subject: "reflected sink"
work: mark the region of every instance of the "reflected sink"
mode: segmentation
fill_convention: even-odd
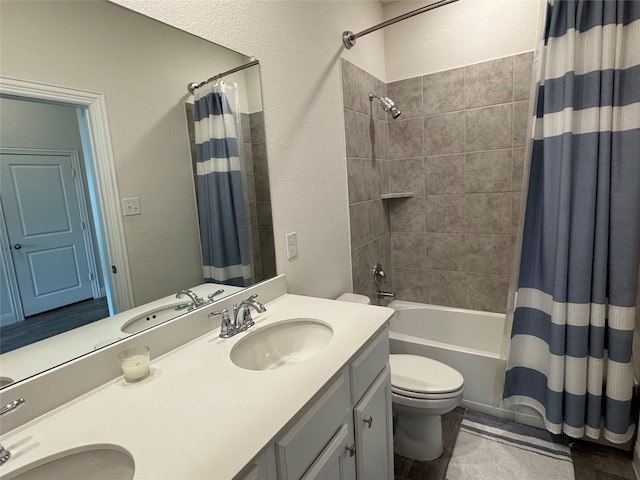
[[[68,451],[57,454],[2,476],[6,480],[69,480],[73,479],[94,480],[133,480],[135,470],[134,461],[130,454],[124,450],[114,445],[94,445],[75,450]]]
[[[333,335],[333,331],[329,325],[319,320],[308,318],[286,320],[264,327],[251,332],[231,349],[230,358],[235,365],[245,369],[254,370],[265,370],[274,369],[299,363],[311,357],[323,349],[330,341]]]
[[[179,310],[174,309],[179,303],[175,303],[170,305],[163,305],[147,311],[138,315],[127,321],[121,326],[121,331],[125,333],[134,334],[172,319],[187,312],[186,308]]]
[[[12,378],[3,376],[1,377],[0,378],[0,388],[1,388],[8,385],[15,382],[14,381]]]

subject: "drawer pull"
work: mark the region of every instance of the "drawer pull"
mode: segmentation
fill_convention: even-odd
[[[373,419],[371,415],[368,419],[363,419],[363,422],[368,424],[368,428],[371,428],[372,426]]]
[[[352,457],[354,456],[356,452],[356,448],[355,443],[350,446],[346,446],[345,449],[349,452],[349,456]]]

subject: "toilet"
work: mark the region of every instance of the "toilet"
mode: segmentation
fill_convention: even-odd
[[[390,354],[390,361],[392,392],[392,406],[394,417],[394,452],[404,457],[421,461],[434,460],[443,454],[442,426],[441,416],[451,411],[462,402],[464,386],[464,378],[458,371],[447,365],[432,359],[417,355],[403,354]],[[370,300],[367,296],[348,293],[340,296],[337,300],[366,304],[371,304]]]

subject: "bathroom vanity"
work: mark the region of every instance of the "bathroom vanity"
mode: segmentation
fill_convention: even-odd
[[[3,420],[2,444],[13,456],[0,468],[3,479],[21,478],[22,473],[44,463],[47,469],[59,458],[73,466],[74,452],[109,452],[114,455],[98,454],[108,469],[115,463],[121,478],[150,479],[316,479],[393,478],[391,403],[387,324],[392,309],[287,294],[284,278],[278,277],[100,350],[0,392],[3,405],[19,397],[27,402]],[[226,340],[218,336],[219,319],[208,319],[208,314],[239,302],[258,292],[268,311],[253,316],[255,327]],[[126,383],[118,371],[117,352],[133,344],[150,344],[152,353],[152,375],[137,383]],[[93,376],[87,385],[104,378],[104,382],[92,388],[69,400],[53,393],[45,407],[42,398],[55,384],[62,388],[73,382],[81,383]],[[184,342],[187,330],[197,336]],[[271,343],[281,349],[260,350]],[[285,351],[294,343],[296,352]]]

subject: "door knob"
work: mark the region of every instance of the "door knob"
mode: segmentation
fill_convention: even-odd
[[[22,244],[15,244],[14,247],[14,249],[18,250],[22,248],[21,245]]]
[[[345,449],[349,452],[349,456],[352,457],[354,456],[356,452],[356,448],[355,443],[350,446],[345,446]]]
[[[368,419],[363,419],[363,422],[368,424],[368,428],[371,428],[372,426],[373,419],[371,415]]]

